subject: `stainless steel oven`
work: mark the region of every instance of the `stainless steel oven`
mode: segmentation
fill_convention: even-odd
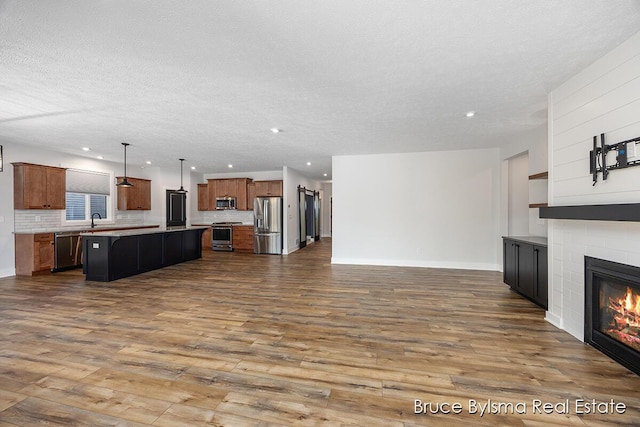
[[[233,251],[232,242],[233,229],[231,224],[226,223],[222,224],[218,224],[214,223],[212,226],[212,250],[217,251]]]

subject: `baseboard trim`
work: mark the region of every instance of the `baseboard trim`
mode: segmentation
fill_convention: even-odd
[[[15,268],[12,268],[8,269],[0,270],[0,278],[9,277],[15,276],[16,274]]]
[[[372,259],[342,258],[338,257],[331,257],[331,264],[362,265],[390,266],[403,267],[436,268],[451,269],[474,270],[495,271],[499,271],[501,267],[497,264],[485,263],[444,262],[436,261],[395,260]]]

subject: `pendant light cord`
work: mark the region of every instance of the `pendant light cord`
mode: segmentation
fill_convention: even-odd
[[[180,169],[181,171],[181,187],[179,188],[183,189],[183,163],[185,159],[179,159],[181,163]]]
[[[188,192],[188,191],[184,189],[183,184],[183,163],[185,159],[181,158],[182,159],[179,159],[181,163],[180,164],[180,174],[181,182],[180,180],[181,185],[179,190],[177,191],[184,194]]]
[[[124,149],[124,177],[126,181],[127,175],[127,143],[123,143]]]

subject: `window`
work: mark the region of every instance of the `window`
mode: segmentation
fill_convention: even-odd
[[[101,219],[105,219],[109,218],[107,207],[107,195],[82,194],[67,192],[66,195],[66,221],[82,220],[86,220],[90,219],[93,213],[98,213]]]
[[[68,169],[66,183],[66,221],[87,221],[91,219],[92,214],[98,213],[102,219],[111,219],[111,179],[110,174],[97,172]]]

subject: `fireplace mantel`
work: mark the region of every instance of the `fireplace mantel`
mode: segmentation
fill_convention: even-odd
[[[541,207],[539,213],[540,218],[552,219],[589,220],[612,221],[631,221],[640,222],[640,203],[631,203],[629,204],[588,205]]]

